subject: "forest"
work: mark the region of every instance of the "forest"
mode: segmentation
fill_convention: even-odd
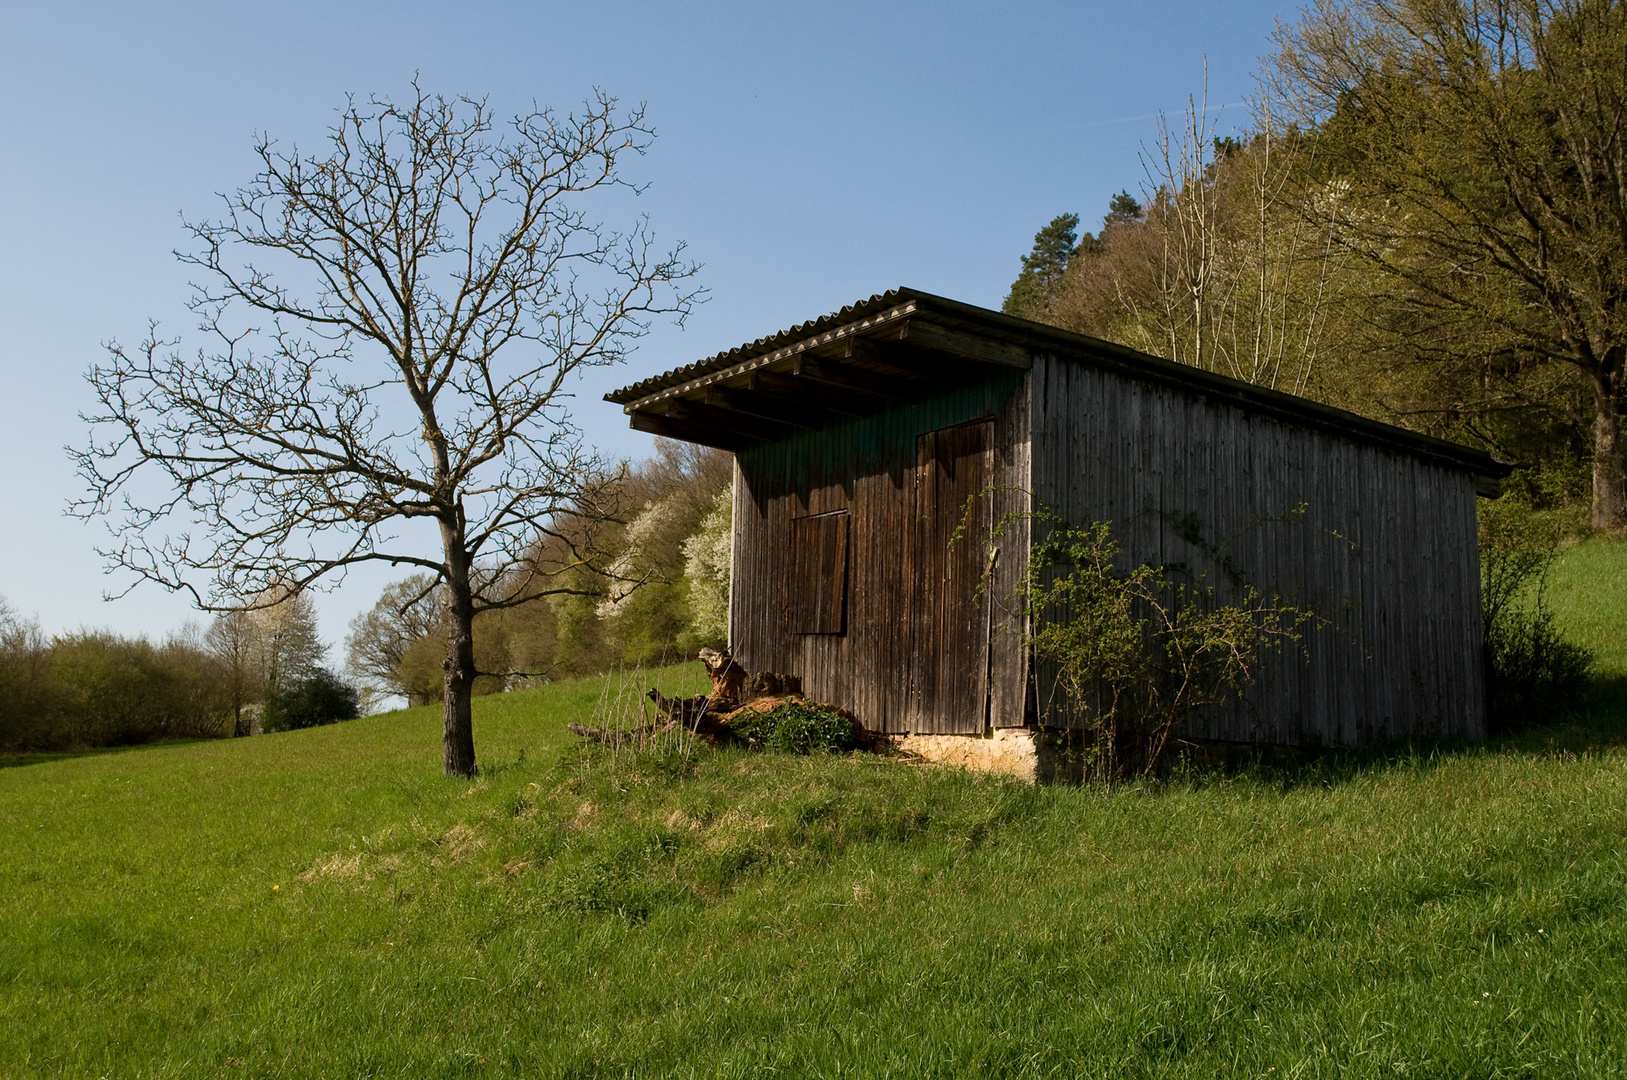
[[[1359,0],[1315,5],[1298,23],[1280,26],[1246,125],[1219,134],[1220,115],[1197,96],[1182,117],[1161,119],[1143,152],[1144,183],[1111,199],[1098,231],[1079,233],[1080,215],[1061,213],[1040,230],[1004,303],[1005,312],[1130,345],[1144,351],[1488,450],[1523,466],[1510,487],[1517,501],[1565,514],[1570,533],[1627,526],[1627,445],[1622,441],[1623,361],[1627,353],[1627,20],[1618,4],[1467,5],[1443,0]]]

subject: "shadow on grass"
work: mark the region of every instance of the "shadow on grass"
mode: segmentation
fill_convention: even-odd
[[[211,737],[164,740],[115,746],[78,748],[57,750],[0,751],[0,769],[20,767],[81,758],[104,756],[164,747],[173,747],[222,741]]]
[[[1591,680],[1582,705],[1554,725],[1533,726],[1501,737],[1498,741],[1516,750],[1545,749],[1551,747],[1579,752],[1627,745],[1627,676],[1613,674],[1608,676],[1596,676]]]
[[[1183,740],[1168,749],[1153,784],[1201,785],[1247,781],[1285,790],[1334,786],[1390,770],[1426,771],[1469,756],[1501,753],[1547,758],[1562,754],[1588,755],[1627,747],[1627,677],[1612,675],[1594,678],[1582,705],[1552,724],[1533,724],[1518,731],[1496,735],[1481,741],[1458,739],[1396,741],[1357,748],[1301,748]],[[1041,783],[1067,783],[1079,781],[1078,749],[1062,738],[1039,750]]]
[[[1390,769],[1429,770],[1466,756],[1501,753],[1544,758],[1565,754],[1599,753],[1627,747],[1627,678],[1612,676],[1594,679],[1583,705],[1550,724],[1534,723],[1517,731],[1495,735],[1479,742],[1457,739],[1429,742],[1409,741],[1348,750],[1338,750],[1275,761],[1263,758],[1240,766],[1239,772],[1251,771],[1286,788],[1337,784]]]

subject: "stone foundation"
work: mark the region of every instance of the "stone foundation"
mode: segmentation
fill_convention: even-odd
[[[959,735],[916,735],[892,736],[891,740],[899,750],[915,755],[927,762],[1016,778],[1032,783],[1038,780],[1039,763],[1033,732],[1024,728],[996,729],[991,736]]]

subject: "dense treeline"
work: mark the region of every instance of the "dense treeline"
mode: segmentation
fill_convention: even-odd
[[[1460,0],[1325,0],[1279,32],[1249,127],[1218,138],[1213,117],[1197,104],[1178,124],[1161,123],[1144,162],[1149,180],[1139,201],[1125,192],[1113,200],[1099,234],[1077,235],[1078,216],[1062,214],[1041,230],[1007,299],[1006,310],[1490,450],[1529,467],[1513,486],[1541,506],[1572,508],[1582,527],[1619,529],[1627,524],[1627,441],[1621,436],[1627,321],[1627,6],[1602,0],[1474,6]]]
[[[268,607],[234,610],[221,614],[202,632],[191,626],[156,643],[144,637],[127,638],[107,631],[86,630],[49,637],[0,601],[0,751],[130,745],[166,739],[241,735],[335,722],[360,715],[358,691],[321,665],[326,650],[317,636],[315,607],[308,595],[296,594]]]
[[[230,697],[224,668],[195,634],[176,634],[156,644],[144,638],[124,638],[102,631],[83,631],[46,639],[35,622],[22,619],[8,607],[0,606],[0,749],[52,749],[83,746],[127,745],[163,739],[216,735],[228,728]]]
[[[599,488],[601,503],[591,513],[554,522],[550,534],[517,566],[487,568],[487,573],[513,581],[516,594],[548,592],[539,602],[484,612],[475,619],[476,693],[490,693],[556,679],[691,657],[702,646],[725,643],[730,543],[732,458],[719,451],[658,438],[652,458],[626,468]],[[353,620],[347,644],[350,673],[376,692],[402,695],[414,706],[442,700],[446,638],[442,591],[426,574],[412,575],[385,588],[374,607]]]
[[[49,637],[0,601],[0,750],[58,749],[285,730],[352,718],[399,694],[416,706],[441,700],[446,640],[442,590],[415,574],[388,586],[372,609],[354,619],[347,642],[350,682],[324,666],[326,650],[317,633],[315,604],[307,593],[247,598],[241,608],[220,613],[201,631],[191,627],[157,642],[93,630]],[[606,501],[576,518],[561,519],[520,565],[484,570],[525,590],[552,592],[540,602],[482,613],[476,622],[477,693],[490,693],[563,677],[678,659],[726,640],[732,463],[728,454],[659,439],[654,456],[606,479]]]

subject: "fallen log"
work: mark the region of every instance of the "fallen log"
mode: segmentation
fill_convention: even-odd
[[[567,729],[578,736],[607,745],[615,746],[648,740],[658,734],[675,726],[674,722],[669,719],[639,728],[618,730],[602,728],[591,728],[571,722],[567,724]]]
[[[712,692],[684,698],[669,698],[653,687],[646,693],[661,718],[646,727],[626,730],[591,728],[573,723],[567,729],[581,737],[612,746],[645,739],[681,725],[701,737],[720,743],[737,739],[729,722],[747,711],[770,712],[782,706],[805,701],[799,676],[773,672],[750,674],[727,652],[704,647],[698,654],[712,684]],[[848,719],[853,726],[854,746],[867,751],[890,745],[884,737],[867,729],[850,710],[831,704],[811,702]]]
[[[736,662],[728,651],[720,651],[703,647],[699,652],[699,658],[711,679],[713,690],[708,696],[713,708],[718,711],[725,711],[749,700],[746,692],[747,674],[744,668]]]
[[[669,721],[688,725],[694,722],[709,710],[710,700],[707,695],[701,694],[689,698],[677,699],[666,698],[657,688],[651,688],[645,695]]]

